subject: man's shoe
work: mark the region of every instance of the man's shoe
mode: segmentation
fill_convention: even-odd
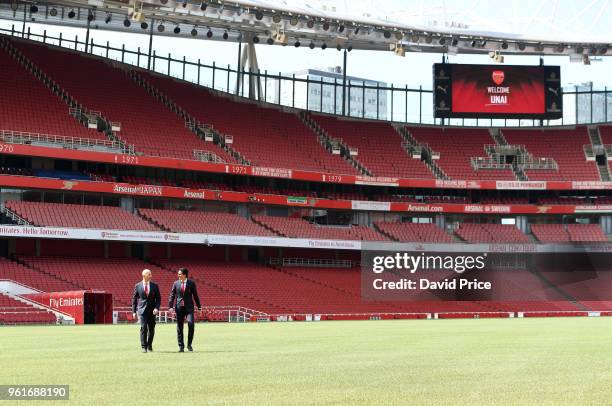
[[[193,352],[193,347],[191,346],[186,347],[188,348],[188,351]]]
[[[179,351],[177,352],[184,352],[184,348],[179,348]]]
[[[142,353],[147,353],[147,348],[142,348]]]
[[[148,349],[149,352],[153,352],[153,350],[152,346],[149,346]]]

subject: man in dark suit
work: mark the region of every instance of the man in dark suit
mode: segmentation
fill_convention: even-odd
[[[132,306],[133,316],[138,317],[141,325],[140,334],[142,352],[153,351],[152,345],[155,331],[156,315],[158,314],[161,302],[161,298],[158,286],[151,281],[152,277],[152,272],[148,269],[143,269],[142,274],[143,280],[135,285],[133,293]]]
[[[168,307],[171,311],[173,308],[176,313],[177,323],[177,335],[179,352],[184,352],[183,325],[186,318],[188,326],[188,338],[187,347],[188,351],[193,351],[192,345],[194,333],[194,301],[199,312],[201,307],[196,285],[192,280],[188,279],[188,270],[181,267],[178,271],[178,280],[173,284],[170,295]]]

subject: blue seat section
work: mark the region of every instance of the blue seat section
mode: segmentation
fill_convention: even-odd
[[[81,180],[88,181],[92,179],[89,176],[79,172],[71,171],[44,170],[36,170],[36,176],[39,177],[60,179],[67,180]]]

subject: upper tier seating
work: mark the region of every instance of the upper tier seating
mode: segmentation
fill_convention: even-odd
[[[234,163],[236,159],[217,145],[201,140],[187,128],[183,120],[133,80],[121,64],[67,49],[16,39],[6,39],[79,103],[89,111],[100,111],[103,117],[122,124],[118,136],[144,154],[195,159],[194,150],[207,150],[217,155],[222,161]],[[253,164],[268,167],[284,167],[332,173],[358,174],[347,161],[331,154],[320,145],[314,132],[305,126],[296,114],[262,106],[251,102],[239,102],[230,96],[221,96],[202,87],[154,74],[139,71],[134,75],[140,75],[202,123],[210,124],[222,133],[234,135],[234,148]],[[0,77],[5,101],[0,110],[0,129],[109,141],[104,134],[84,127],[68,114],[68,106],[2,48],[0,58],[3,67]],[[356,159],[377,176],[420,178],[434,178],[424,163],[409,156],[402,147],[402,138],[389,123],[340,119],[334,116],[312,115],[313,119],[332,137],[341,139],[349,146],[359,149]],[[503,134],[510,145],[523,145],[534,158],[553,158],[558,164],[559,170],[529,170],[525,172],[529,180],[601,180],[596,163],[586,160],[582,146],[590,144],[586,127],[582,126],[573,129],[504,129]],[[437,164],[451,179],[478,179],[517,180],[510,169],[472,169],[470,157],[487,157],[483,146],[494,143],[487,129],[444,129],[437,127],[406,127],[418,142],[424,143],[441,154]],[[612,126],[601,126],[599,130],[604,144],[612,143]]]
[[[182,119],[161,103],[148,94],[146,90],[131,79],[125,71],[114,67],[112,62],[66,50],[28,42],[14,41],[16,47],[79,102],[91,111],[100,111],[104,117],[112,121],[121,123],[121,131],[117,134],[129,144],[133,144],[137,150],[149,155],[175,157],[185,159],[194,159],[193,150],[209,150],[227,162],[236,162],[227,153],[218,146],[211,143],[205,143],[189,130]]]
[[[598,127],[600,135],[602,142],[604,145],[608,145],[612,144],[612,126],[608,125],[603,125]]]
[[[0,100],[0,130],[35,133],[58,136],[75,137],[108,141],[105,135],[93,129],[87,129],[74,118],[69,115],[69,106],[47,88],[43,83],[5,51],[6,50],[0,47],[0,86],[2,93]]]
[[[199,121],[212,126],[221,133],[233,136],[233,148],[239,152],[254,165],[266,167],[287,168],[347,174],[357,174],[356,170],[341,158],[330,154],[318,142],[314,133],[304,125],[295,114],[283,112],[275,108],[264,108],[251,103],[233,101],[230,97],[216,96],[204,88],[170,78],[148,73],[140,73],[144,78]]]
[[[349,147],[358,148],[358,154],[355,158],[376,176],[433,179],[434,175],[421,160],[412,158],[402,147],[402,138],[398,133],[389,123],[368,121],[344,120],[331,116],[313,115],[313,118],[330,137],[341,140]]]
[[[528,152],[532,154],[534,158],[552,158],[558,163],[558,171],[540,170],[527,170],[526,174],[529,180],[563,180],[568,181],[579,180],[601,180],[595,162],[587,162],[583,148],[583,146],[590,143],[586,127],[578,127],[574,129],[548,131],[534,130],[512,130],[504,129],[503,134],[510,145],[525,145]]]
[[[474,170],[471,165],[471,157],[486,157],[485,146],[495,143],[487,129],[444,129],[429,127],[412,127],[408,129],[417,141],[428,144],[431,149],[440,153],[440,159],[436,161],[438,165],[451,179],[479,179],[502,180],[517,180],[511,169],[486,169]]]

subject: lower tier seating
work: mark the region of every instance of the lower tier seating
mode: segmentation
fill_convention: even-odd
[[[139,260],[132,259],[114,258],[106,259],[102,258],[78,257],[73,258],[44,256],[39,257],[31,256],[24,256],[19,258],[28,266],[38,269],[54,278],[65,281],[74,287],[69,290],[82,289],[98,289],[107,291],[113,294],[115,306],[131,306],[131,299],[134,285],[142,280],[141,273],[143,269],[147,268],[151,270],[155,282],[159,285],[163,303],[168,297],[170,286],[176,278],[176,274]]]
[[[38,309],[30,305],[12,298],[4,294],[0,293],[0,325],[5,324],[52,324],[56,323],[56,316],[50,311]]]
[[[272,314],[303,313],[347,314],[368,313],[497,312],[583,310],[530,272],[523,270],[503,270],[488,275],[495,287],[488,301],[478,297],[468,298],[443,298],[430,291],[392,301],[370,301],[361,299],[361,270],[357,268],[326,268],[299,266],[271,267],[249,262],[227,262],[202,260],[152,259],[147,263],[137,259],[112,258],[33,256],[20,256],[23,266],[4,259],[0,260],[1,279],[9,278],[25,284],[47,287],[47,291],[83,289],[101,289],[112,293],[116,308],[129,308],[134,285],[140,281],[142,268],[152,269],[154,281],[159,285],[164,308],[172,284],[176,279],[176,270],[180,267],[188,268],[192,279],[196,281],[202,303],[207,306],[240,306]],[[584,278],[569,285],[544,272],[547,278],[571,294],[588,291],[598,282],[591,278]],[[428,279],[442,279],[449,271],[428,271]],[[23,307],[0,297],[0,314],[3,307]],[[590,308],[603,310],[607,304],[589,303]],[[63,281],[64,285],[44,284],[49,280]],[[600,285],[598,292],[605,294],[605,288]],[[20,272],[9,273],[8,269],[16,269]],[[36,279],[30,274],[39,274]]]

